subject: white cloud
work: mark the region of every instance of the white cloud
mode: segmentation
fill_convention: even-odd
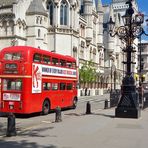
[[[148,43],[148,40],[141,40],[141,43]]]

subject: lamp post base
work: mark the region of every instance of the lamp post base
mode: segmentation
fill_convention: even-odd
[[[135,82],[133,76],[131,75],[126,75],[123,80],[123,83],[121,87],[121,97],[116,109],[115,110],[115,117],[126,118],[139,118],[141,115],[141,110],[139,106],[139,96],[137,91],[136,90]]]
[[[124,118],[139,118],[141,116],[141,112],[140,108],[129,108],[117,107],[115,110],[115,117]]]

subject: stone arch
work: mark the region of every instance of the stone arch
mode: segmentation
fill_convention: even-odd
[[[27,27],[25,20],[22,20],[23,29],[25,30]]]
[[[103,88],[104,81],[104,77],[102,75],[100,78],[100,88]]]
[[[104,83],[106,89],[107,87],[108,89],[109,77],[109,76],[106,76],[105,79],[105,85]]]
[[[36,16],[36,24],[38,24],[40,19],[40,16]]]
[[[19,28],[20,30],[22,27],[22,22],[20,18],[16,21],[16,24]]]
[[[2,30],[3,34],[7,35],[7,31],[8,23],[6,20],[3,20],[2,23]]]
[[[67,0],[62,0],[59,2],[60,10],[60,25],[68,25],[69,15],[70,4],[69,3]]]
[[[49,21],[50,25],[53,25],[54,19],[54,9],[55,5],[53,0],[49,0],[46,2],[47,10],[49,11],[48,15],[49,13]]]
[[[9,32],[8,30],[9,34],[13,35],[14,33],[14,20],[9,20]]]

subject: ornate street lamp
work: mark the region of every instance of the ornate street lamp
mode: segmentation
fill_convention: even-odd
[[[141,25],[143,22],[143,15],[141,15],[139,14],[134,16],[134,10],[132,7],[132,0],[129,0],[125,3],[129,5],[129,6],[126,10],[126,12],[124,16],[123,17],[124,26],[121,26],[117,28],[115,28],[115,24],[112,19],[111,17],[109,23],[108,21],[109,32],[111,37],[113,37],[116,35],[123,41],[125,42],[126,46],[126,48],[122,51],[126,53],[127,60],[122,62],[125,64],[126,64],[126,74],[124,78],[123,79],[121,89],[121,97],[116,109],[115,110],[115,115],[116,117],[131,118],[138,118],[140,115],[139,100],[138,94],[136,90],[135,81],[133,75],[133,73],[131,69],[131,65],[136,63],[134,62],[132,62],[132,53],[135,52],[133,45],[134,40],[143,32]]]

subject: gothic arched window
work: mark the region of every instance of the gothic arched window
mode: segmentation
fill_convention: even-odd
[[[53,14],[54,6],[52,1],[49,1],[47,5],[47,8],[49,12],[49,15],[50,25],[53,25]]]
[[[66,1],[67,0],[63,0],[61,1],[60,10],[60,24],[63,25],[67,25],[67,19],[68,9],[68,5]]]
[[[3,21],[2,24],[2,26],[7,36],[7,21]]]

